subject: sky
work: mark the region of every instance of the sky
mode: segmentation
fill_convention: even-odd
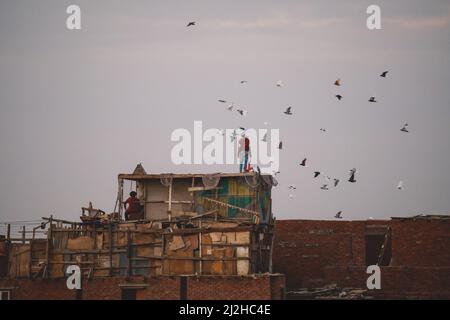
[[[111,213],[115,204],[118,173],[132,173],[137,163],[142,163],[147,172],[209,173],[238,171],[238,165],[174,165],[171,160],[171,133],[178,128],[193,129],[195,119],[203,121],[204,128],[265,128],[264,121],[280,131],[281,140],[279,185],[273,190],[273,212],[277,219],[331,219],[341,210],[345,219],[379,219],[420,214],[448,214],[450,210],[450,125],[450,5],[449,1],[429,0],[362,1],[358,0],[326,1],[233,1],[111,1],[62,1],[0,0],[0,222],[34,220],[52,214],[56,217],[77,221],[83,207],[91,200],[95,206]],[[382,30],[370,30],[366,27],[367,7],[372,4],[380,5]],[[73,3],[81,7],[81,30],[68,30],[66,8]],[[325,180],[311,177],[315,169],[342,180],[339,186],[326,191],[320,189]],[[227,111],[217,99],[226,99],[243,106],[249,112],[246,117]],[[348,170],[357,168],[357,183],[348,183]],[[308,158],[308,168],[298,166],[303,158]],[[287,106],[292,106],[294,115],[283,114]],[[409,133],[399,132],[405,123],[409,124]],[[378,77],[384,70],[390,70],[387,79]],[[370,96],[376,96],[378,103],[372,104],[367,101]],[[332,85],[338,77],[342,80],[342,87]],[[398,181],[404,181],[404,190],[397,190]],[[334,96],[339,93],[345,97],[340,103]],[[189,21],[197,21],[194,27],[185,27]],[[282,89],[274,85],[279,79],[283,81]],[[293,191],[287,188],[293,184],[297,189]]]

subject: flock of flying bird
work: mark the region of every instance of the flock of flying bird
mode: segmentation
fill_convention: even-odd
[[[341,179],[334,177],[333,178],[320,171],[313,171],[313,178],[315,179],[322,175],[326,181],[319,189],[326,191],[329,190],[329,186],[332,185],[335,189],[341,181]],[[231,112],[235,111],[242,116],[247,116],[248,111],[239,107],[234,105],[234,103],[230,103],[225,109]],[[357,168],[352,168],[349,172],[348,183],[357,183],[356,177]],[[290,105],[283,113],[288,116],[293,116],[293,109]],[[307,167],[308,158],[304,158],[298,166]],[[399,130],[404,133],[408,133],[408,122]],[[371,96],[367,101],[371,103],[376,103],[378,102],[375,96]],[[234,141],[238,135],[237,131],[234,130],[231,137],[231,141]],[[403,181],[400,181],[397,186],[398,190],[404,190]],[[334,217],[337,219],[342,219],[342,211],[338,211]],[[385,71],[380,74],[380,78],[387,78],[389,71]],[[334,82],[334,86],[341,87],[341,79],[339,78]],[[275,83],[275,86],[279,88],[283,87],[283,82],[280,80]],[[340,101],[344,98],[341,93],[334,96]],[[187,23],[187,27],[191,27],[196,25],[195,21]],[[224,104],[228,104],[228,100],[220,99],[217,101]],[[283,146],[283,142],[281,140],[279,143],[278,149],[282,150]],[[288,190],[297,190],[296,186],[290,185]],[[240,126],[241,135],[245,133],[246,129]],[[260,141],[267,142],[267,133]],[[241,80],[239,83],[243,85],[249,82],[246,80]],[[320,128],[320,132],[326,132],[326,128]],[[290,199],[294,198],[294,194],[289,194]],[[221,134],[225,135],[225,130],[220,130]],[[273,173],[275,176],[281,172],[278,171]],[[264,124],[269,125],[266,121]],[[259,167],[256,168],[260,171]]]

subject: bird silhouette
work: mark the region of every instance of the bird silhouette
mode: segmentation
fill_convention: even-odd
[[[337,79],[334,83],[335,86],[341,86],[341,79]]]
[[[343,96],[339,94],[337,94],[336,97],[339,101],[342,100]]]
[[[227,101],[222,99],[219,99],[218,102],[225,103],[227,103]]]
[[[337,187],[338,183],[339,185],[340,180],[335,178],[334,179],[334,187]]]
[[[329,190],[328,186],[329,185],[326,184],[322,185],[323,186],[319,189],[324,190]]]
[[[306,164],[307,158],[303,159],[303,160],[300,164],[300,166],[306,167]]]
[[[280,150],[282,150],[283,144],[282,140],[281,142],[280,140],[278,148]]]
[[[397,186],[397,189],[400,190],[404,190],[404,188],[403,181],[400,181]]]
[[[265,133],[261,141],[266,142],[267,142],[267,133]]]
[[[291,185],[290,184],[289,189],[294,190],[298,189],[293,185]]]
[[[342,215],[342,211],[340,211],[336,213],[335,218],[338,219],[342,219],[343,218]]]
[[[292,115],[292,107],[288,107],[284,113],[287,115]]]
[[[319,171],[315,171],[314,174],[314,178],[317,178],[321,173]]]
[[[388,71],[384,71],[380,76],[381,77],[386,78],[388,73]]]
[[[276,84],[277,87],[282,87],[283,85],[282,81],[280,80],[278,80]]]
[[[326,131],[326,129],[322,128],[319,130],[325,133]]]
[[[373,96],[371,97],[370,98],[368,101],[374,103],[376,103],[377,102],[375,97]]]
[[[407,123],[402,127],[403,128],[399,130],[406,133],[407,133],[410,131],[407,129],[408,125]]]
[[[196,25],[196,22],[194,21],[190,22],[187,24],[187,27],[194,26]]]
[[[248,113],[248,111],[241,109],[237,109],[236,111],[242,116],[246,116]]]
[[[248,83],[248,81],[247,80],[243,80],[239,82],[242,84]]]
[[[352,183],[355,183],[356,182],[355,178],[356,170],[355,168],[353,169],[351,169],[350,172],[350,177],[348,181]]]

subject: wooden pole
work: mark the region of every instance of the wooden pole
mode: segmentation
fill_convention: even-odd
[[[168,216],[169,222],[171,221],[172,205],[172,181],[174,180],[171,180],[169,186],[169,194],[168,198],[169,196],[168,205]]]
[[[26,234],[25,230],[25,226],[22,226],[22,244],[25,244],[25,232]]]
[[[127,230],[127,253],[128,263],[127,272],[127,276],[130,276],[132,271],[132,267],[131,250],[131,243],[130,230]]]
[[[7,226],[7,240],[9,241],[11,237],[10,236],[11,230],[11,226],[9,223]]]
[[[273,251],[275,235],[272,230],[271,239],[271,243],[269,255],[269,270],[268,270],[271,275],[273,272],[273,262],[272,264]]]
[[[30,240],[30,245],[29,254],[28,275],[30,280],[32,277],[32,269],[33,249],[32,244],[33,246],[33,240]]]
[[[113,242],[112,233],[112,225],[110,221],[109,226],[109,268],[109,275],[112,276],[113,269],[112,263],[113,265],[112,258],[112,252],[113,248],[112,246]]]
[[[202,273],[202,233],[200,232],[198,233],[199,237],[199,241],[198,239],[199,247],[199,259],[200,257],[199,264],[199,272],[200,276]],[[200,218],[199,223],[199,227],[201,231],[202,225],[202,221]]]
[[[52,238],[52,231],[53,215],[51,215],[48,221],[49,221],[49,227],[47,236],[46,253],[46,264],[45,271],[43,275],[46,278],[48,278],[49,274],[50,264],[50,250]]]

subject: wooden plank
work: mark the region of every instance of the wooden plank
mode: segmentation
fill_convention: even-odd
[[[220,190],[223,188],[221,187],[190,187],[189,186],[188,191],[191,192],[207,191],[210,190]]]
[[[113,256],[113,243],[112,228],[112,224],[110,223],[108,224],[109,240],[108,246],[109,252],[109,275],[112,276],[113,274],[113,259],[112,254]]]

